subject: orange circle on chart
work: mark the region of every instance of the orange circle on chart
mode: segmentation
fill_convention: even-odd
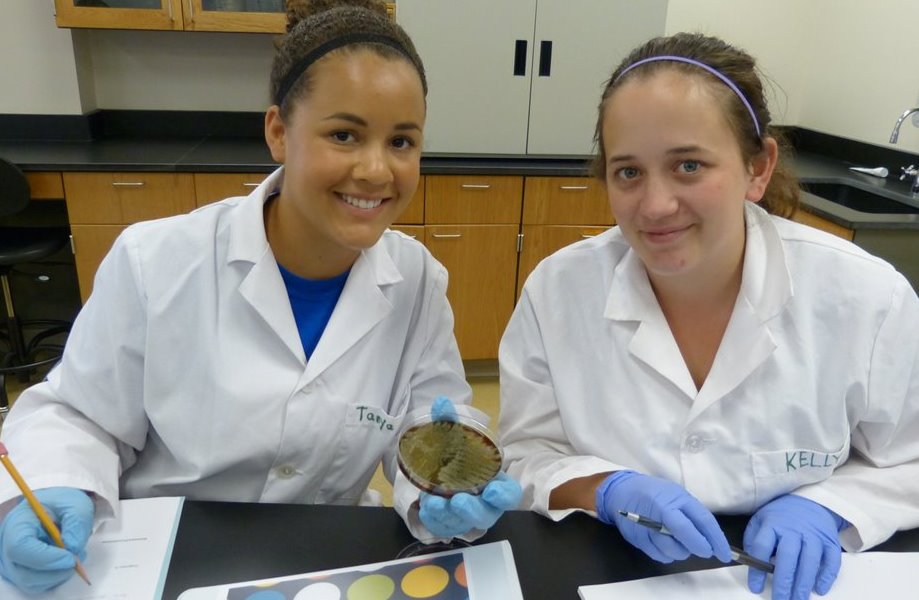
[[[461,562],[456,568],[454,572],[454,576],[458,584],[464,588],[468,587],[466,576],[465,566],[465,562]]]
[[[347,600],[389,600],[392,596],[395,590],[395,584],[391,578],[387,576],[378,574],[373,574],[362,577],[351,584],[348,589],[347,594]]]
[[[429,598],[435,596],[445,589],[449,583],[450,577],[447,571],[442,567],[435,565],[425,565],[416,568],[408,572],[403,578],[401,583],[402,591],[408,596],[412,598]]]

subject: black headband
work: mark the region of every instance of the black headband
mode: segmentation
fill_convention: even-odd
[[[408,51],[401,42],[392,37],[380,34],[358,32],[343,35],[329,40],[315,48],[294,64],[282,80],[274,99],[274,103],[280,106],[286,96],[299,77],[315,62],[323,56],[332,51],[347,45],[370,42],[386,45],[398,51],[415,63]]]

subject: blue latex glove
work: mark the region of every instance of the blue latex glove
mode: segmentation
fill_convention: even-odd
[[[474,529],[485,530],[493,526],[504,511],[514,509],[519,505],[523,493],[518,482],[502,471],[488,483],[481,494],[476,496],[466,493],[459,493],[449,498],[445,498],[421,492],[419,516],[424,526],[435,536],[445,538],[452,538],[466,533]]]
[[[464,534],[474,529],[485,530],[491,527],[505,511],[516,508],[521,501],[522,491],[520,484],[502,471],[488,483],[480,495],[476,496],[466,493],[459,493],[448,499],[426,493],[420,494],[420,510],[419,517],[426,528],[437,537],[450,538]],[[431,410],[431,416],[433,421],[456,421],[457,414],[453,404],[448,398],[441,396],[434,399]]]
[[[714,556],[726,564],[732,560],[729,543],[712,513],[700,502],[681,486],[670,481],[625,470],[611,473],[598,488],[596,494],[596,511],[600,520],[609,524],[615,524],[624,538],[656,561],[666,563],[685,559],[692,555],[707,558]],[[619,514],[619,510],[634,513],[662,523],[669,530],[670,536],[633,522]]]
[[[772,600],[807,600],[812,590],[823,596],[827,593],[837,577],[841,564],[841,549],[837,533],[849,524],[833,512],[819,504],[803,497],[792,495],[785,495],[776,498],[763,506],[753,515],[744,533],[744,549],[753,556],[768,561],[775,553],[775,570],[773,575]],[[754,593],[760,593],[764,588],[766,573],[756,569],[750,569],[748,575],[748,587]]]
[[[0,575],[25,592],[35,594],[47,591],[63,583],[74,575],[75,555],[85,560],[85,547],[92,531],[94,512],[93,500],[84,492],[76,488],[58,487],[35,490],[35,495],[60,530],[66,549],[58,548],[43,527],[32,509],[24,499],[11,510],[0,524]]]

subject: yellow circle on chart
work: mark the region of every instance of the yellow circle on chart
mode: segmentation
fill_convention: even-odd
[[[402,590],[406,595],[412,598],[429,598],[435,596],[444,590],[449,583],[450,577],[447,571],[442,567],[435,565],[424,565],[416,568],[407,573],[402,580],[401,584]]]
[[[391,578],[387,576],[378,574],[373,574],[362,577],[351,584],[347,591],[347,600],[389,600],[392,596],[395,590],[395,584]]]

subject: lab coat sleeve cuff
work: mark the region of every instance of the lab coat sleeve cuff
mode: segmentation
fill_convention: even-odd
[[[545,485],[536,486],[532,509],[557,522],[575,512],[584,512],[596,517],[596,512],[577,509],[549,510],[549,498],[552,491],[557,487],[571,480],[624,469],[628,468],[593,456],[576,456],[564,458],[545,470]]]

